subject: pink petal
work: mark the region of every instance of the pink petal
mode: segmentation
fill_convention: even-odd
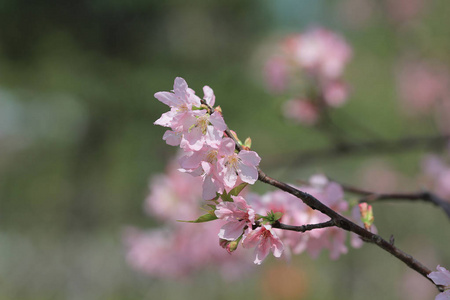
[[[227,129],[227,125],[226,125],[222,116],[219,112],[215,112],[210,116],[209,120],[214,127],[221,131],[225,131]]]
[[[165,127],[172,127],[173,125],[173,121],[175,114],[174,112],[170,111],[167,112],[162,114],[160,118],[153,123],[156,125],[157,125]]]
[[[186,82],[183,78],[180,77],[176,77],[174,83],[174,91],[177,96],[178,96],[186,94],[188,87],[187,83]]]
[[[271,246],[270,239],[265,239],[261,241],[255,250],[256,254],[256,257],[254,263],[260,265],[265,258],[266,258],[270,251]]]
[[[198,151],[202,148],[204,143],[202,138],[203,136],[200,128],[196,127],[190,130],[190,132],[185,133],[181,142],[180,145],[181,148],[190,150],[194,151]]]
[[[448,291],[445,291],[441,293],[436,296],[435,300],[449,300],[450,298],[450,290],[446,290]]]
[[[241,162],[238,166],[238,170],[239,176],[241,179],[241,180],[250,184],[254,184],[257,181],[258,177],[258,173],[256,167],[252,166],[249,166],[242,163]]]
[[[223,181],[226,186],[230,188],[233,188],[237,180],[237,176],[235,170],[232,168],[224,168],[224,170],[222,170],[226,173],[223,176]]]
[[[243,247],[246,248],[252,248],[256,246],[259,242],[260,238],[260,235],[262,228],[260,227],[256,229],[247,234],[245,238],[242,243]]]
[[[178,146],[180,143],[182,138],[182,134],[178,132],[168,130],[164,133],[163,137],[163,141],[164,139],[168,145],[174,146]]]
[[[272,245],[271,246],[273,253],[273,254],[275,257],[279,257],[282,255],[284,248],[284,246],[280,239],[276,236],[273,236],[271,240]]]
[[[435,284],[447,286],[448,285],[450,285],[450,271],[449,271],[444,268],[440,266],[436,266],[438,271],[431,272],[428,276],[431,280],[432,279]]]
[[[160,101],[161,102],[171,107],[177,106],[181,104],[181,102],[173,93],[169,92],[158,92],[154,94],[154,97]]]
[[[200,151],[194,152],[196,151],[192,151],[190,152],[185,152],[185,156],[180,157],[178,161],[181,167],[185,169],[193,169],[198,168],[205,157],[205,153],[204,151]]]
[[[259,165],[261,159],[257,153],[253,151],[249,151],[243,150],[239,152],[238,156],[245,164],[255,166]]]
[[[243,233],[244,227],[246,226],[246,222],[244,221],[232,221],[223,225],[218,234],[219,238],[231,241],[233,241],[239,238]]]
[[[216,197],[216,194],[219,190],[217,186],[212,179],[212,177],[210,176],[205,176],[204,179],[203,184],[202,197],[204,200],[208,200],[212,199]]]
[[[215,96],[213,90],[208,86],[204,86],[203,88],[204,94],[204,98],[207,104],[211,106],[214,106],[215,102]]]
[[[230,155],[234,154],[235,148],[235,142],[230,138],[224,138],[221,143],[219,150],[221,153],[221,155]]]

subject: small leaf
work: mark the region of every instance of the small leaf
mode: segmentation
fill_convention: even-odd
[[[274,213],[273,214],[273,221],[276,221],[282,218],[283,214],[282,212],[276,212]]]
[[[252,141],[250,137],[249,137],[244,141],[244,145],[242,145],[249,149],[251,148]]]
[[[233,200],[230,195],[231,194],[229,194],[224,190],[222,195],[220,196],[222,200],[222,201],[227,202],[233,202]]]
[[[218,218],[214,213],[214,211],[209,211],[208,213],[201,216],[198,219],[190,221],[181,220],[177,220],[178,222],[193,223],[200,223],[212,221],[218,219]]]
[[[243,183],[242,183],[236,187],[232,189],[229,193],[229,195],[236,196],[238,196],[241,191],[249,184],[245,182]]]

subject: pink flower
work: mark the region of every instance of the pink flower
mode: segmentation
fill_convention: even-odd
[[[219,112],[215,112],[210,115],[204,110],[200,110],[191,113],[190,117],[184,119],[183,126],[184,133],[180,143],[180,147],[188,151],[199,151],[203,146],[205,144],[213,146],[219,144],[222,138],[223,134],[227,127],[220,113]]]
[[[433,106],[438,104],[438,101],[441,101],[450,95],[450,91],[448,88],[450,81],[450,76],[447,70],[439,64],[432,62],[408,59],[402,62],[401,63],[396,75],[399,96],[403,106],[406,111],[411,114],[417,114],[429,112]]]
[[[324,88],[324,98],[327,104],[332,107],[337,107],[341,106],[346,102],[348,95],[348,87],[344,84],[340,82],[336,81],[332,81],[334,82],[327,83]]]
[[[307,125],[312,125],[316,123],[319,118],[319,112],[316,106],[311,102],[307,100],[301,99],[292,99],[285,103],[283,109],[284,116],[297,122]]]
[[[435,300],[446,300],[450,299],[450,271],[438,265],[437,267],[437,271],[431,272],[428,276],[435,284],[444,286],[445,291],[441,293],[436,296]]]
[[[247,203],[243,197],[239,196],[231,196],[234,202],[223,202],[217,205],[215,213],[218,218],[226,220],[228,222],[224,225],[223,225],[218,234],[219,238],[226,240],[233,241],[239,238],[244,232],[245,227],[250,227],[255,221],[255,213],[253,209]]]
[[[274,257],[279,257],[282,255],[284,247],[281,241],[272,229],[270,225],[263,225],[252,231],[246,235],[242,243],[244,248],[251,248],[256,247],[255,251],[256,257],[253,263],[260,265],[267,256],[272,249]]]
[[[170,127],[174,129],[178,127],[178,123],[186,116],[186,114],[192,110],[192,106],[199,107],[201,103],[200,102],[200,98],[196,96],[194,91],[189,88],[185,80],[181,77],[177,77],[174,82],[174,87],[173,92],[157,92],[154,96],[161,102],[169,106],[172,109],[168,112],[163,114],[154,124],[166,127]]]
[[[280,93],[286,90],[288,80],[287,63],[285,59],[281,56],[273,56],[266,62],[264,70],[265,76],[266,81],[270,90],[276,93]]]
[[[314,28],[302,34],[299,38],[298,47],[295,51],[294,55],[299,64],[308,70],[326,79],[335,79],[341,76],[345,66],[349,60],[352,53],[351,49],[342,37],[332,32],[322,28]]]
[[[150,182],[149,187],[150,192],[145,201],[144,206],[145,212],[150,216],[155,217],[161,221],[168,221],[173,222],[176,220],[183,219],[187,220],[196,218],[199,213],[197,207],[201,192],[200,186],[201,182],[201,178],[195,178],[187,174],[183,174],[176,169],[175,162],[171,162],[165,174],[160,174],[153,177]]]
[[[258,178],[258,174],[257,167],[261,159],[256,152],[243,150],[238,153],[235,153],[235,142],[230,138],[224,138],[219,148],[218,156],[219,174],[225,185],[230,188],[234,187],[239,176],[242,181],[250,184],[254,184]]]

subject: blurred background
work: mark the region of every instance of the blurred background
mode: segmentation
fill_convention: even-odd
[[[436,292],[431,284],[380,249],[367,245],[358,250],[351,249],[337,261],[331,261],[325,251],[316,261],[304,254],[296,257],[289,263],[271,258],[238,281],[225,280],[211,267],[177,280],[152,277],[136,272],[126,263],[122,235],[125,227],[154,228],[159,224],[143,212],[143,203],[149,191],[149,178],[163,171],[177,150],[161,141],[165,129],[152,124],[168,108],[153,97],[155,92],[171,90],[175,76],[182,76],[199,95],[204,84],[212,87],[229,127],[238,132],[240,139],[251,136],[254,150],[262,157],[261,166],[270,176],[291,182],[322,172],[342,183],[389,191],[416,191],[423,188],[421,161],[426,153],[444,154],[445,148],[416,147],[392,152],[357,153],[350,155],[330,155],[311,160],[296,161],[298,154],[330,146],[330,138],[315,128],[300,126],[283,118],[280,108],[281,96],[274,96],[265,88],[263,66],[271,45],[287,34],[302,32],[312,26],[323,26],[342,35],[353,49],[353,55],[344,74],[351,91],[348,102],[332,112],[332,119],[357,142],[370,140],[363,128],[384,139],[395,139],[406,136],[434,136],[448,133],[434,122],[433,116],[405,113],[396,83],[399,63],[409,57],[430,61],[445,68],[450,67],[450,2],[417,0],[265,1],[242,0],[198,1],[93,0],[89,1],[21,0],[0,0],[0,299],[231,299],[425,299],[432,299]],[[417,202],[387,203],[375,205],[375,223],[384,238],[394,234],[397,245],[433,269],[439,264],[450,268],[450,228],[445,213],[432,205]],[[271,189],[258,182],[252,190],[263,192]]]

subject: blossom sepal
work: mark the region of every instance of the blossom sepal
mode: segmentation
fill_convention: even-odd
[[[230,190],[230,192],[228,193],[224,190],[220,197],[224,202],[233,202],[233,198],[232,200],[231,196],[238,196],[243,189],[249,184],[245,182],[244,182],[242,183]]]
[[[212,209],[214,210],[209,210],[208,213],[205,214],[201,216],[195,220],[177,220],[178,222],[193,223],[202,223],[211,221],[219,219],[218,218],[214,212],[216,210]]]
[[[261,216],[260,218],[269,223],[269,224],[273,224],[274,223],[282,218],[283,214],[282,212],[273,212],[272,210],[266,214],[268,215],[266,216]]]

